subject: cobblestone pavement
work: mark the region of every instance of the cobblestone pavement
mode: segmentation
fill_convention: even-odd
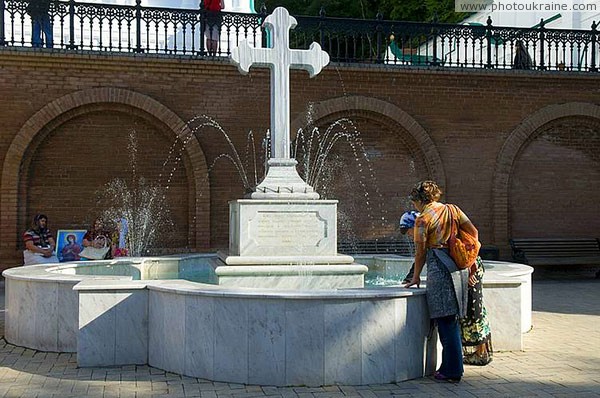
[[[40,352],[14,346],[0,339],[0,397],[199,397],[222,398],[281,397],[313,398],[344,397],[376,398],[381,397],[557,397],[600,397],[600,280],[589,278],[571,278],[535,280],[533,284],[534,311],[533,316],[534,329],[524,336],[525,348],[524,352],[496,352],[492,363],[484,367],[467,366],[461,384],[452,384],[425,378],[394,384],[359,386],[340,386],[280,388],[265,386],[229,384],[179,376],[147,366],[128,366],[108,368],[77,368],[76,355]],[[4,288],[0,284],[0,305],[4,308]],[[3,311],[0,317],[0,331],[4,330]]]

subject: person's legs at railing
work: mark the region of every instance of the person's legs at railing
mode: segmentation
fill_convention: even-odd
[[[32,47],[41,47],[42,43],[42,37],[41,39],[42,31],[42,25],[41,20],[40,20],[36,18],[32,20]]]
[[[46,14],[41,19],[41,23],[43,31],[45,38],[45,44],[47,48],[52,48],[53,46],[53,28],[52,23],[50,19],[50,16]]]
[[[207,48],[208,54],[211,56],[216,56],[217,52],[218,52],[219,40],[219,34],[218,27],[216,26],[210,26],[209,28],[208,26]]]
[[[220,12],[211,12],[210,10],[207,14],[205,30],[207,51],[209,56],[216,56],[219,51],[220,34],[222,22],[222,16]]]

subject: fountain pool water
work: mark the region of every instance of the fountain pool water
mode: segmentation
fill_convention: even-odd
[[[200,254],[196,255],[189,255],[181,258],[175,255],[173,261],[166,257],[157,257],[121,258],[116,261],[88,261],[80,263],[67,263],[47,269],[48,273],[63,275],[124,277],[133,280],[173,280],[177,279],[206,284],[218,285],[218,277],[214,269],[220,265],[217,255],[212,254]],[[392,255],[388,256],[380,255],[358,255],[359,262],[370,267],[365,276],[365,288],[373,288],[384,286],[400,286],[403,278],[408,272],[413,261],[411,257]],[[311,273],[311,265],[307,264],[300,272]]]

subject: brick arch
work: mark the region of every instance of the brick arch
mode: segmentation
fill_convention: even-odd
[[[510,179],[514,163],[531,138],[545,125],[555,120],[567,117],[581,116],[600,119],[600,106],[589,103],[572,102],[564,104],[553,104],[540,109],[527,117],[513,130],[504,144],[497,158],[493,179],[492,193],[493,203],[493,241],[500,246],[507,246],[509,237],[509,189]]]
[[[423,127],[411,116],[400,108],[393,104],[376,98],[361,96],[346,96],[326,100],[316,103],[311,107],[310,115],[305,113],[295,118],[291,124],[291,128],[292,134],[307,124],[307,120],[318,120],[327,117],[327,116],[350,111],[356,111],[380,115],[400,126],[409,133],[418,145],[422,152],[429,175],[442,186],[446,187],[446,179],[444,167],[439,153],[432,139]]]
[[[159,102],[143,94],[121,88],[95,88],[75,92],[59,98],[47,104],[24,123],[9,146],[4,160],[0,185],[0,207],[5,228],[1,233],[2,244],[1,248],[3,260],[13,257],[18,235],[18,188],[22,161],[28,149],[35,144],[36,137],[43,132],[45,127],[67,113],[82,114],[76,110],[85,111],[85,107],[101,104],[125,105],[147,114],[149,118],[159,121],[178,137],[188,137],[191,132],[186,123],[175,113]],[[209,193],[208,179],[202,178],[208,174],[208,168],[204,154],[197,140],[189,140],[185,148],[191,167],[188,171],[193,179],[196,193],[203,192],[203,202],[196,201],[189,227],[195,226],[196,233],[191,242],[196,248],[206,248],[210,246]]]

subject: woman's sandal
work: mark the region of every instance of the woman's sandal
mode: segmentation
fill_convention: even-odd
[[[492,355],[491,355],[487,352],[486,352],[482,355],[481,355],[476,352],[474,353],[464,357],[463,359],[463,363],[469,365],[480,366],[484,366],[488,364],[493,360]]]
[[[440,381],[444,381],[452,383],[458,383],[462,380],[461,379],[460,377],[456,378],[448,377],[441,373],[436,371],[434,374],[434,379]]]

